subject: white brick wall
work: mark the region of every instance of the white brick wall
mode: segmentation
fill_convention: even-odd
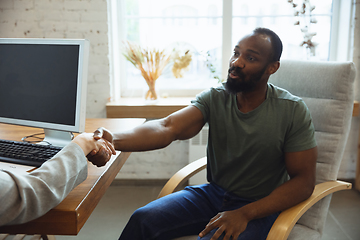
[[[116,178],[119,179],[169,179],[172,175],[183,167],[188,164],[189,144],[189,140],[186,141],[176,141],[172,143],[164,149],[147,152],[140,152],[132,153],[126,163],[123,167],[119,173]]]
[[[109,72],[108,46],[107,5],[106,0],[21,0],[0,0],[0,37],[9,38],[87,38],[90,42],[90,54],[89,65],[87,105],[87,117],[91,118],[106,117],[105,105],[110,95]]]

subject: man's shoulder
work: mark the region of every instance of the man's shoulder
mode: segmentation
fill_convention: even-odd
[[[281,101],[297,103],[302,101],[301,97],[295,95],[291,93],[287,90],[269,83],[268,86],[268,98],[277,99]]]
[[[209,90],[209,91],[214,94],[230,94],[226,91],[225,84],[226,83],[222,83],[214,87],[211,87]]]
[[[208,97],[212,98],[216,97],[215,98],[223,97],[228,95],[230,94],[226,91],[224,83],[214,87],[212,87],[203,91],[199,94],[198,93],[197,98],[208,98]]]

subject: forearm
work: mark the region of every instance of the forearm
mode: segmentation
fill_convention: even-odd
[[[147,122],[129,131],[125,132],[118,133],[114,133],[114,138],[113,142],[116,150],[131,152],[153,150],[165,147],[171,143],[172,141],[176,140],[176,136],[167,125],[165,119],[160,119]]]
[[[285,210],[305,200],[310,197],[312,193],[314,188],[314,184],[310,181],[305,180],[299,177],[300,178],[294,178],[288,181],[277,188],[268,196],[245,206],[238,210],[243,214],[250,220],[256,219],[268,216],[277,212]]]
[[[188,106],[162,119],[149,121],[129,131],[120,133],[113,133],[113,142],[116,150],[132,152],[133,151],[145,151],[159,149],[168,146],[173,140],[183,140],[188,139],[196,135],[202,128],[204,124],[204,120],[201,111],[194,106]]]
[[[289,152],[285,154],[286,169],[290,177],[290,180],[281,185],[277,188],[268,196],[253,203],[246,206],[243,210],[248,216],[250,220],[263,217],[289,208],[305,200],[310,197],[315,187],[316,171],[317,147],[303,151],[297,152]]]

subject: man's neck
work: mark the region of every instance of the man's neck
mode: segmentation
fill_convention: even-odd
[[[266,86],[260,88],[250,92],[240,92],[236,94],[237,106],[240,111],[244,113],[247,113],[255,109],[259,106],[265,101],[267,93],[267,83]]]

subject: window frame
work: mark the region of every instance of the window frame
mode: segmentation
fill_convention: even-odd
[[[122,1],[114,0],[107,0],[108,8],[108,22],[109,54],[110,76],[110,92],[111,100],[117,100],[127,95],[127,83],[125,75],[126,60],[122,56],[120,45],[121,39],[124,39],[123,32],[125,28],[124,24],[118,16],[119,13],[123,12],[124,8]],[[352,55],[353,35],[352,37],[353,27],[352,21],[354,14],[354,5],[353,0],[333,0],[333,9],[331,27],[329,61],[348,61],[352,59]],[[232,24],[233,14],[232,12],[233,0],[223,0],[222,27],[222,69],[228,69],[228,61],[232,54]],[[169,90],[169,95],[176,97],[186,97],[193,96],[205,89],[177,89],[175,90]],[[142,89],[132,91],[134,95],[141,96]],[[227,71],[222,71],[222,79],[226,79]]]

